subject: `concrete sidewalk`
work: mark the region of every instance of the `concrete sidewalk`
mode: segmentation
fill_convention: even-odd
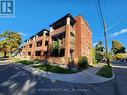
[[[114,77],[114,76],[111,78],[104,78],[100,76],[96,75],[96,72],[101,68],[99,67],[91,68],[78,73],[72,74],[60,74],[48,72],[42,70],[36,69],[38,68],[34,68],[31,66],[26,66],[22,64],[18,63],[17,63],[14,65],[20,67],[20,68],[32,73],[33,74],[38,75],[38,76],[47,78],[52,80],[53,81],[61,81],[73,83],[89,84],[93,84],[106,82],[113,79]]]

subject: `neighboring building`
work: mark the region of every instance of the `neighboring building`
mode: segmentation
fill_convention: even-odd
[[[92,57],[91,53],[92,45],[92,33],[88,25],[85,21],[82,16],[79,16],[73,17],[69,14],[66,15],[50,25],[50,31],[44,29],[28,39],[29,40],[26,40],[24,45],[22,48],[22,50],[21,55],[25,57],[26,58],[42,60],[48,60],[50,64],[51,63],[55,63],[67,65],[70,61],[74,60],[74,63],[77,63],[79,57],[82,56],[86,56],[88,59],[89,64],[92,64]],[[53,49],[54,46],[56,45],[58,49],[57,50]]]

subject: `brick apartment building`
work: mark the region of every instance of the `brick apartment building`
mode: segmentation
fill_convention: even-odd
[[[82,16],[78,16],[74,17],[70,14],[68,14],[63,17],[59,19],[53,23],[49,25],[50,27],[50,31],[45,29],[42,30],[31,37],[25,41],[24,46],[23,44],[22,50],[20,55],[26,58],[32,59],[32,60],[36,59],[41,60],[48,60],[50,64],[51,63],[55,63],[67,65],[70,61],[74,60],[74,63],[77,63],[79,57],[82,56],[86,56],[88,59],[89,64],[92,64],[92,57],[91,53],[92,43],[92,33],[88,25],[85,21]],[[52,46],[56,44],[58,47],[57,51],[54,51]]]

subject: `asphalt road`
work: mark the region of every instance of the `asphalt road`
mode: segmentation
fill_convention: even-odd
[[[114,95],[113,81],[112,83],[112,81],[104,83],[98,84],[75,84],[63,82],[51,80],[45,78],[41,78],[37,76],[23,70],[11,64],[7,64],[5,65],[0,65],[0,95]]]
[[[114,85],[114,89],[115,95],[127,95],[127,62],[114,62],[114,64],[112,65],[114,65],[113,69],[115,76]]]

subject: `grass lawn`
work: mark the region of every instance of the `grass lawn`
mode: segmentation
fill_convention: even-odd
[[[75,71],[68,69],[57,66],[53,66],[49,64],[41,64],[33,67],[38,68],[41,70],[42,70],[55,73],[68,74],[75,73],[79,71],[77,70]]]
[[[37,64],[32,67],[37,68],[38,68],[38,69],[50,72],[57,73],[66,74],[70,74],[82,71],[83,70],[74,70],[76,71],[68,69],[57,66],[53,66],[49,64],[39,64],[39,62],[26,60],[19,60],[21,61],[17,61],[17,63],[21,63],[25,65]]]
[[[113,73],[112,75],[112,67],[107,65],[106,65],[100,69],[96,74],[103,77],[108,78],[112,77]]]

